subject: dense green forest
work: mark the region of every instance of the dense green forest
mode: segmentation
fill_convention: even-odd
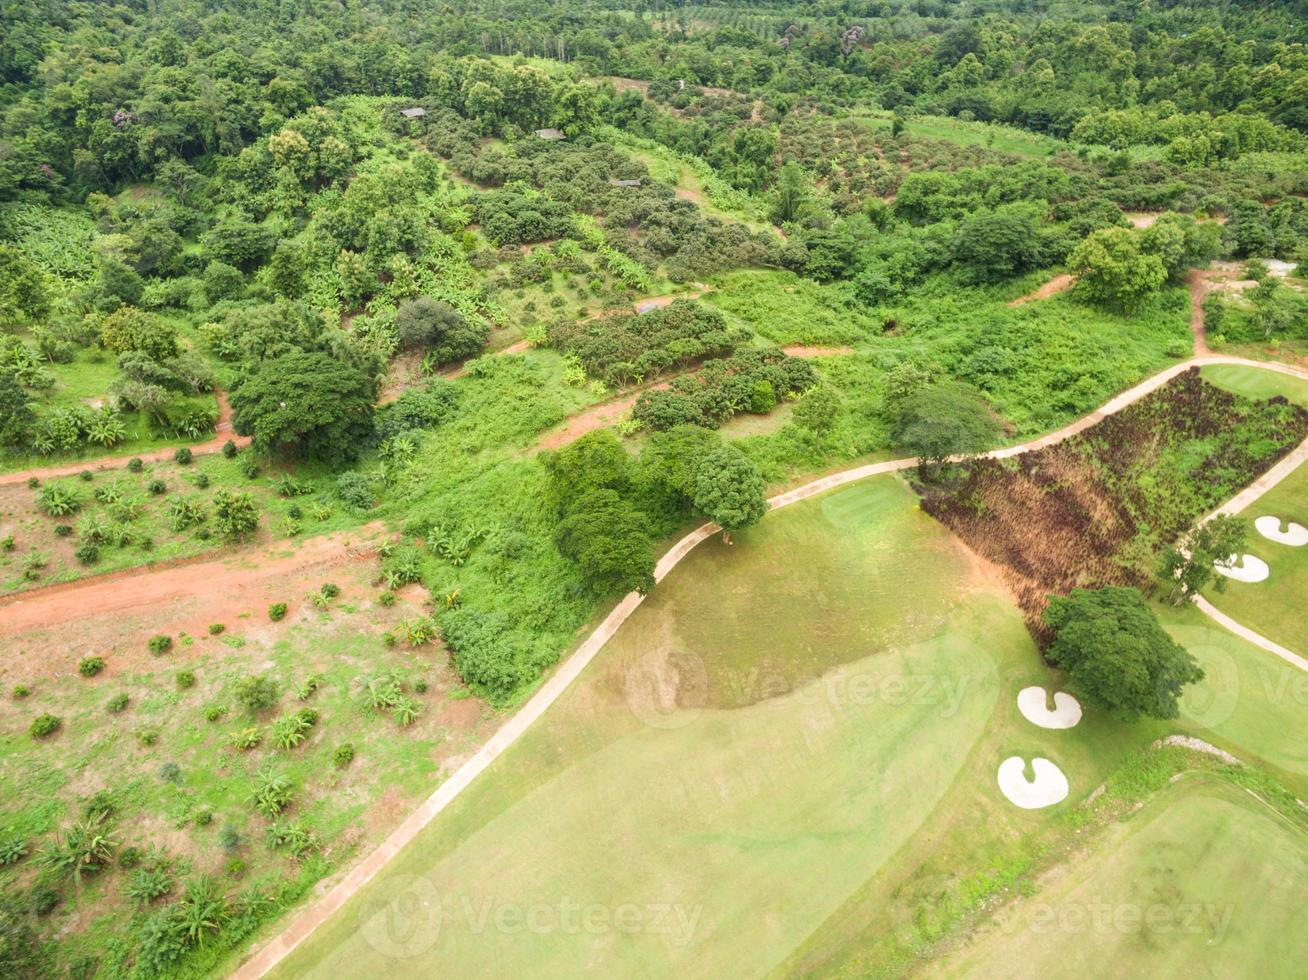
[[[497,708],[518,703],[607,603],[651,584],[658,543],[706,516],[731,529],[759,520],[765,487],[877,453],[951,454],[932,421],[1010,441],[1051,429],[1194,349],[1186,277],[1217,262],[1250,289],[1211,292],[1203,306],[1208,343],[1266,357],[1308,350],[1308,306],[1295,265],[1308,256],[1308,2],[883,0],[705,3],[545,0],[445,4],[415,0],[34,0],[0,4],[0,475],[70,466],[12,489],[43,522],[0,533],[0,590],[8,593],[111,569],[382,522],[397,535],[380,563],[387,590],[420,581],[432,598],[427,618],[378,644],[442,642],[464,683]],[[3,911],[6,976],[203,976],[332,867],[321,855],[218,903],[210,884],[179,885],[175,901],[115,908],[54,948],[55,909],[75,893],[57,869],[113,863],[70,838],[45,861],[54,878],[26,879]],[[84,486],[76,467],[123,456],[126,480]],[[0,865],[21,861],[26,831],[0,841]],[[1030,303],[1026,296],[1062,274],[1076,287]],[[216,463],[197,473],[190,446]]]

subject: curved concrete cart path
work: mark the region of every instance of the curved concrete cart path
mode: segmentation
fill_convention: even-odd
[[[536,721],[571,684],[643,601],[639,593],[629,593],[528,701],[379,846],[326,893],[301,911],[285,930],[252,955],[232,975],[239,980],[251,980],[267,973],[307,938],[319,924],[335,913],[477,777]],[[1261,362],[1237,357],[1214,355],[1192,358],[1176,364],[1114,397],[1098,410],[1036,440],[987,453],[990,458],[1007,458],[1055,444],[1122,410],[1190,368],[1211,365],[1233,365],[1262,368],[1308,380],[1308,370],[1282,364]],[[869,477],[905,470],[917,464],[914,458],[868,464],[826,476],[770,498],[769,507],[774,510]],[[655,581],[661,581],[696,546],[721,531],[715,524],[704,524],[677,542],[656,564]],[[1288,461],[1289,457],[1253,485],[1263,488],[1241,507],[1259,496],[1294,469],[1297,463],[1270,482],[1266,481]],[[1301,463],[1308,455],[1308,440],[1293,453]],[[1207,613],[1225,626],[1229,620],[1214,611]],[[1269,640],[1256,644],[1275,653]],[[1297,657],[1297,665],[1308,671],[1308,663]]]

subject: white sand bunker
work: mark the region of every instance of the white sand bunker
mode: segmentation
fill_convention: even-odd
[[[1055,764],[1045,758],[1034,758],[1031,763],[1035,777],[1033,781],[1027,780],[1025,772],[1026,764],[1023,758],[1015,756],[1004,760],[998,770],[998,784],[1005,797],[1014,804],[1023,809],[1039,809],[1059,803],[1067,797],[1069,790],[1067,778]]]
[[[1282,519],[1274,516],[1263,516],[1255,519],[1255,527],[1261,535],[1275,542],[1296,547],[1308,545],[1308,528],[1294,522],[1286,522],[1288,530],[1282,531]]]
[[[1269,577],[1270,571],[1268,564],[1261,559],[1249,554],[1239,556],[1232,554],[1225,563],[1218,561],[1214,562],[1215,571],[1224,576],[1242,582],[1260,582],[1265,580]]]
[[[1048,707],[1046,691],[1043,687],[1033,686],[1026,688],[1019,692],[1017,701],[1020,712],[1030,722],[1040,727],[1048,729],[1069,729],[1078,724],[1082,716],[1082,708],[1073,696],[1064,692],[1057,692],[1053,695],[1055,708],[1051,711]]]

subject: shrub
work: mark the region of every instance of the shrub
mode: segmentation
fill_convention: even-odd
[[[40,739],[48,737],[60,728],[62,723],[60,718],[48,713],[43,713],[34,719],[29,729],[30,734],[35,738]]]
[[[94,474],[89,470],[82,470],[78,475],[81,480],[85,482],[91,482],[94,478]]]
[[[268,615],[270,620],[274,622],[281,621],[286,615],[288,608],[287,603],[283,602],[279,602],[271,605],[268,609]]]
[[[209,624],[208,631],[209,635],[216,636],[222,634],[225,630],[225,624],[220,623]]]
[[[29,900],[32,911],[38,916],[44,916],[54,909],[59,903],[61,896],[59,892],[51,886],[37,884],[29,894]]]
[[[422,694],[427,692],[428,688],[428,682],[424,679],[420,679],[415,682],[413,686],[415,693]]]
[[[147,727],[138,730],[137,735],[138,742],[145,746],[152,746],[157,742],[159,735],[158,729],[153,727]]]
[[[200,827],[207,826],[212,822],[213,816],[213,812],[207,809],[202,809],[195,814],[194,823]]]
[[[167,762],[160,766],[158,773],[160,780],[175,784],[180,783],[182,777],[180,768],[175,762]]]
[[[83,565],[91,565],[98,562],[100,555],[98,546],[89,542],[78,547],[75,552],[75,556]]]
[[[223,456],[227,459],[231,459],[237,456],[238,451],[237,447],[233,441],[229,439],[224,444],[221,451]]]
[[[130,700],[128,694],[121,692],[111,698],[106,704],[106,709],[111,713],[120,713],[128,707]]]
[[[173,646],[173,641],[171,636],[159,634],[150,638],[147,645],[149,650],[152,654],[159,655],[169,652]]]
[[[262,743],[263,733],[259,727],[253,726],[242,730],[230,732],[228,736],[228,742],[233,747],[246,752],[258,747]]]
[[[347,471],[339,475],[336,482],[336,494],[345,506],[357,511],[365,511],[370,509],[376,504],[376,499],[368,479],[360,473],[353,471]]]
[[[8,552],[13,551],[16,546],[14,535],[10,534],[0,538],[0,550]],[[67,525],[59,525],[62,527],[67,527]],[[69,532],[71,532],[71,528],[68,528]]]
[[[151,480],[146,484],[146,488],[149,493],[156,496],[165,493],[167,489],[166,484],[162,479],[155,478]]]
[[[84,658],[79,662],[78,673],[85,677],[92,677],[97,675],[104,669],[105,663],[104,659],[98,655]]]
[[[195,683],[195,676],[193,671],[188,669],[176,672],[175,678],[177,685],[180,689],[187,689],[193,687]]]
[[[49,483],[41,488],[37,500],[38,505],[47,515],[59,517],[67,516],[77,512],[81,507],[81,500],[73,490],[64,484],[56,483]]]
[[[227,711],[226,706],[220,705],[212,705],[206,708],[204,715],[205,720],[212,723],[222,719],[226,715]]]
[[[379,601],[382,606],[388,608],[393,606],[397,602],[397,597],[394,592],[388,590],[382,592],[379,597]]]
[[[59,537],[68,537],[72,535],[74,530],[72,526],[67,524],[60,524],[55,527],[55,534]]]
[[[333,759],[334,765],[338,768],[343,768],[349,765],[355,757],[355,749],[351,743],[344,743],[338,747],[333,754]]]
[[[242,475],[249,480],[256,480],[260,475],[261,469],[257,461],[251,456],[247,456],[240,466]]]
[[[11,834],[0,840],[0,866],[8,866],[16,863],[28,853],[28,841],[23,837],[15,834]]]
[[[253,714],[271,707],[278,701],[278,690],[274,681],[266,676],[246,676],[237,682],[234,693],[237,701]]]
[[[138,473],[142,472],[144,465],[143,461],[139,458],[133,458],[128,462],[127,467],[128,471],[134,473]]]
[[[218,837],[218,841],[221,847],[229,854],[237,849],[242,842],[242,837],[235,825],[227,824],[220,831]]]
[[[140,865],[144,856],[140,848],[135,846],[128,846],[121,849],[118,856],[118,863],[121,868],[126,869],[131,869]]]
[[[193,461],[193,454],[191,449],[187,447],[180,447],[174,452],[173,456],[174,462],[183,466],[190,465]]]
[[[30,695],[31,689],[27,684],[15,684],[11,691],[12,697],[16,700],[24,699]]]
[[[333,583],[324,583],[320,590],[321,594],[327,598],[334,598],[340,595],[340,587]]]
[[[194,481],[194,485],[199,489],[207,489],[210,485],[210,478],[205,473],[201,472],[196,474]]]

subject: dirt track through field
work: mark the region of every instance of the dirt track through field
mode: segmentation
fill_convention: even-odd
[[[265,548],[246,550],[219,559],[209,555],[167,564],[163,567],[131,569],[14,594],[0,600],[0,636],[60,627],[87,619],[188,602],[194,606],[193,614],[208,613],[211,621],[221,621],[242,593],[252,593],[265,583],[278,581],[299,570],[360,560],[375,553],[377,540],[384,528],[377,522],[353,530]]]
[[[1074,276],[1067,274],[1061,274],[1054,277],[1037,289],[1030,293],[1012,300],[1007,304],[1010,308],[1024,305],[1029,302],[1043,300],[1071,289],[1076,280]]]
[[[139,458],[144,462],[164,462],[172,459],[177,448],[164,448],[135,455],[109,456],[91,460],[0,474],[0,485],[25,483],[29,478],[46,479],[75,475],[86,470],[106,470],[125,467],[131,458]],[[250,437],[233,435],[231,421],[231,409],[224,390],[214,389],[219,412],[214,435],[210,440],[190,446],[193,456],[209,455],[219,452],[227,441],[231,441],[239,448],[249,444]]]
[[[440,786],[391,836],[326,892],[301,911],[282,932],[260,948],[233,973],[235,980],[254,980],[265,975],[311,935],[318,925],[338,911],[457,797],[483,771],[516,740],[556,701],[609,641],[644,600],[638,593],[629,593],[496,734]],[[1237,357],[1210,356],[1193,358],[1177,364],[1116,396],[1095,412],[1041,438],[986,454],[994,458],[1007,458],[1060,441],[1129,406],[1191,367],[1218,364],[1258,367],[1308,380],[1308,370],[1281,364],[1259,362]],[[775,510],[872,476],[902,471],[917,464],[912,458],[873,463],[832,474],[770,498],[769,509]],[[721,531],[715,524],[705,524],[683,537],[656,563],[655,582],[663,580],[689,552]],[[1295,451],[1308,454],[1308,444]]]

